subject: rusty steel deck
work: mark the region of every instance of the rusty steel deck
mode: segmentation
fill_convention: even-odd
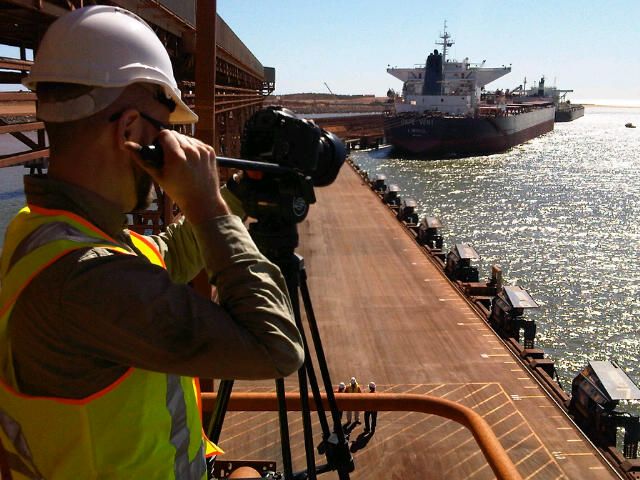
[[[431,394],[462,403],[480,413],[489,423],[524,479],[595,479],[618,478],[592,446],[544,392],[434,264],[427,258],[379,199],[350,167],[345,166],[334,185],[317,190],[318,201],[300,228],[301,244],[298,252],[304,256],[315,310],[334,385],[355,375],[364,388],[369,381],[376,381],[380,392]],[[488,479],[494,477],[470,433],[460,425],[437,417],[414,413],[381,412],[374,437],[363,436],[363,425],[357,425],[349,435],[357,468],[350,478],[377,479],[438,478],[455,479]],[[228,412],[220,443],[229,459],[276,460],[281,468],[277,416],[273,413]],[[304,470],[301,420],[299,414],[289,414],[294,470]],[[273,385],[263,382],[236,382],[235,391],[273,391]],[[296,379],[287,378],[287,389],[296,390]],[[320,431],[316,419],[313,430]]]

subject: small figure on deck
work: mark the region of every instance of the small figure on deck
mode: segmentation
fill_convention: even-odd
[[[365,411],[364,416],[365,422],[365,426],[364,433],[371,433],[372,436],[375,431],[377,422],[377,417],[378,411]],[[369,388],[369,393],[376,393],[376,386],[375,382],[371,381],[368,386]]]
[[[355,377],[351,377],[350,384],[346,388],[346,393],[362,393],[361,389]],[[347,424],[351,424],[353,417],[356,425],[361,423],[359,419],[360,417],[360,412],[358,411],[352,412],[354,411],[347,411]],[[355,416],[353,415],[355,412]]]

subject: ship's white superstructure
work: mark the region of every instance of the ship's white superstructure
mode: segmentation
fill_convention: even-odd
[[[544,99],[552,102],[557,106],[561,103],[566,101],[566,94],[574,91],[571,89],[560,89],[555,86],[551,86],[547,85],[544,75],[538,82],[528,89],[524,89],[518,92],[514,89],[514,97],[518,100],[524,101],[534,99]],[[524,82],[526,86],[526,77]]]
[[[484,62],[480,65],[470,63],[468,57],[460,62],[447,59],[447,50],[454,43],[446,30],[446,23],[444,33],[439,37],[443,40],[436,45],[442,45],[442,55],[435,51],[430,55],[425,65],[409,68],[388,68],[386,72],[404,82],[402,97],[396,98],[395,103],[396,113],[416,112],[421,113],[426,111],[441,112],[445,114],[467,116],[476,114],[481,92],[484,86],[510,72],[512,67],[503,66],[498,68],[484,68]],[[430,75],[435,76],[438,88],[428,88],[425,83]],[[434,65],[428,64],[434,57]]]

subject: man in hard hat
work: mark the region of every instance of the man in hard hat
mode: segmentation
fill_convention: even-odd
[[[365,425],[364,432],[373,434],[375,432],[377,421],[377,417],[378,411],[365,411],[364,415]],[[371,381],[368,386],[369,393],[376,393],[376,386],[375,382]]]
[[[32,69],[24,84],[38,93],[37,117],[45,122],[50,142],[50,165],[47,178],[25,178],[26,205],[8,227],[0,264],[0,439],[16,472],[27,478],[145,478],[206,479],[205,457],[218,451],[202,434],[196,377],[250,379],[276,378],[288,375],[300,367],[304,353],[281,272],[258,251],[239,218],[232,215],[219,189],[215,153],[209,145],[167,129],[163,125],[197,122],[197,117],[181,100],[168,54],[151,28],[137,16],[115,6],[92,6],[73,11],[54,22],[42,40]],[[164,234],[153,236],[136,235],[125,228],[125,213],[147,206],[153,180],[180,206],[187,220],[168,226]],[[195,293],[187,284],[203,266],[218,291],[219,305]],[[164,165],[160,170],[146,165],[137,154],[139,146],[157,142],[164,151]]]
[[[347,393],[361,393],[361,389],[355,377],[351,377],[349,385],[345,388]],[[353,417],[355,420],[355,424],[360,424],[360,412],[355,410],[355,417],[353,411],[347,411],[347,423],[351,425]]]

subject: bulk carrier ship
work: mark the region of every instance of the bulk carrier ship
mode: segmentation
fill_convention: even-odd
[[[388,113],[385,118],[385,135],[388,142],[398,150],[415,156],[428,158],[455,156],[483,155],[501,152],[545,133],[553,130],[555,108],[552,101],[536,101],[514,104],[508,92],[497,91],[493,94],[482,93],[484,86],[510,72],[511,67],[487,68],[482,65],[472,65],[467,58],[460,62],[447,59],[447,50],[454,44],[444,25],[445,29],[436,45],[442,46],[442,54],[436,50],[428,56],[425,66],[413,68],[388,68],[388,73],[404,82],[402,96],[395,96],[395,112]]]
[[[548,102],[553,102],[555,106],[555,122],[569,122],[584,116],[584,106],[579,104],[573,104],[566,98],[566,94],[574,91],[571,89],[559,89],[554,86],[547,86],[544,75],[537,84],[527,90],[526,87],[526,77],[524,80],[525,89],[521,85],[512,91],[513,99],[513,103],[528,103],[532,101],[537,101],[544,100]]]

